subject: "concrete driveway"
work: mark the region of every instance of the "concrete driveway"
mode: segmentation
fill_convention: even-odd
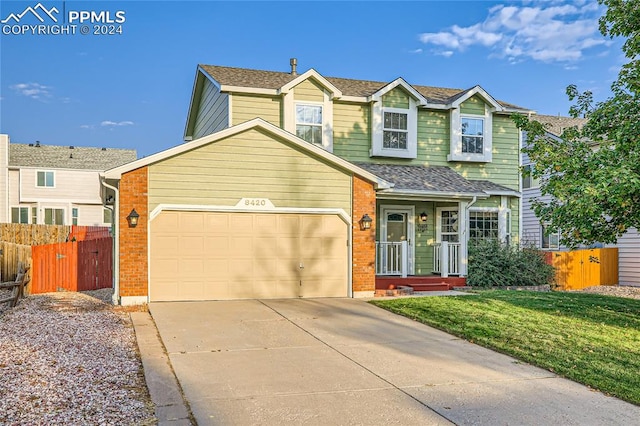
[[[354,299],[306,299],[302,300],[261,300],[208,302],[152,303],[149,308],[176,375],[198,425],[229,424],[403,424],[478,424],[585,425],[640,424],[640,408],[604,395],[540,369],[536,368]]]

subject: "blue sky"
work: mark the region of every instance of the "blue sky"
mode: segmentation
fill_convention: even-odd
[[[73,11],[109,12],[110,20],[115,20],[117,11],[123,12],[122,34],[107,35],[81,34],[79,21],[74,35],[4,34],[15,30],[16,20],[9,20],[0,38],[0,133],[9,134],[13,142],[28,143],[38,140],[46,144],[135,148],[142,157],[181,143],[197,63],[282,71],[289,71],[289,58],[297,56],[300,73],[312,67],[326,76],[385,81],[401,77],[413,84],[466,89],[478,84],[498,99],[532,109],[543,114],[567,114],[570,104],[564,92],[569,83],[594,92],[596,99],[605,99],[623,61],[619,40],[605,39],[597,30],[597,20],[604,10],[595,1],[461,1],[365,2],[318,1],[294,2],[134,1],[116,2],[40,1],[46,10],[58,9],[59,20]],[[38,5],[38,1],[1,1],[0,21]],[[33,15],[26,13],[18,24],[40,24]],[[94,24],[87,22],[92,33]]]

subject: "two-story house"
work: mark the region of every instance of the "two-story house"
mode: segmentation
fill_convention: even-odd
[[[5,223],[44,224],[98,226],[111,226],[113,203],[109,203],[105,206],[103,202],[103,188],[100,183],[100,172],[136,160],[136,150],[48,145],[37,142],[28,144],[10,143],[9,135],[0,135],[0,222]]]
[[[563,245],[557,230],[551,229],[534,214],[532,200],[547,202],[551,199],[548,195],[542,196],[539,180],[532,178],[529,172],[535,165],[529,158],[527,154],[523,152],[522,157],[523,174],[522,179],[522,236],[521,243],[526,246],[532,246],[544,250],[569,250]],[[618,270],[619,284],[640,286],[640,263],[638,259],[640,255],[640,236],[637,229],[629,228],[611,247],[618,247]],[[576,118],[560,116],[542,115],[536,115],[531,118],[545,125],[547,137],[556,139],[560,138],[564,130],[571,127],[582,128],[587,120],[583,118]],[[523,144],[527,145],[526,134],[522,134]],[[593,149],[598,149],[596,144]]]
[[[491,238],[518,244],[520,232],[519,132],[508,115],[528,110],[497,100],[479,86],[464,90],[413,85],[401,78],[386,82],[327,77],[312,69],[299,74],[293,59],[289,73],[204,65],[198,66],[187,119],[184,144],[104,173],[104,177],[119,202],[119,293],[124,304],[155,300],[176,300],[335,296],[371,296],[383,276],[466,276],[468,241]],[[138,221],[135,228],[126,220],[133,215]]]

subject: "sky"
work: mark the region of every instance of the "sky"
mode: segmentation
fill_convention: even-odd
[[[567,115],[571,104],[564,91],[569,84],[576,84],[580,90],[591,90],[596,100],[605,100],[624,60],[619,41],[601,36],[597,22],[604,9],[594,1],[423,1],[401,2],[375,1],[261,1],[257,2],[177,1],[0,1],[0,58],[0,133],[9,135],[12,142],[136,149],[141,158],[182,143],[186,120],[197,64],[207,64],[289,72],[289,58],[297,57],[299,74],[311,68],[325,76],[389,82],[401,76],[410,84],[464,89],[480,85],[495,98],[545,114]],[[56,34],[31,33],[37,24]]]

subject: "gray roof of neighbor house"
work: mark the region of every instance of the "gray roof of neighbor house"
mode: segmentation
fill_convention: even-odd
[[[299,76],[291,73],[209,65],[198,65],[215,80],[222,85],[252,88],[273,89],[278,89]],[[364,97],[374,94],[390,82],[384,82],[370,81],[331,77],[324,77],[346,96],[357,96]],[[445,104],[453,102],[471,89],[456,89],[413,85],[411,86],[432,103]],[[497,101],[505,108],[527,111],[527,109],[502,101]]]
[[[42,144],[29,144],[9,143],[9,167],[37,167],[57,169],[78,169],[103,171],[134,161],[137,157],[136,150],[124,149],[48,145]]]
[[[493,182],[468,180],[447,166],[418,166],[362,163],[355,163],[360,167],[394,185],[393,190],[408,191],[421,191],[446,194],[450,193],[463,194],[471,196],[481,194],[487,191],[499,191],[518,192]]]
[[[539,122],[543,124],[548,132],[560,137],[565,128],[576,127],[580,130],[586,123],[588,119],[582,118],[578,118],[537,114],[531,116],[531,119]]]

